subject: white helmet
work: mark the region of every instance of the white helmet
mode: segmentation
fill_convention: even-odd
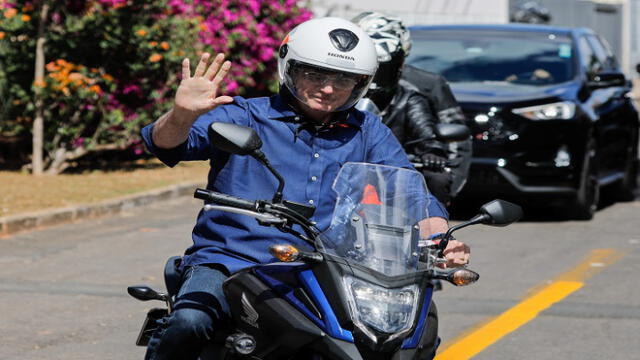
[[[356,16],[352,21],[361,27],[371,38],[374,42],[380,64],[377,72],[370,86],[369,92],[365,95],[370,99],[381,109],[386,109],[391,102],[396,93],[405,59],[409,54],[411,47],[411,42],[409,30],[405,27],[400,18],[376,12],[366,11]]]
[[[280,84],[285,86],[300,102],[306,103],[306,100],[297,92],[296,79],[299,72],[309,68],[324,73],[340,76],[355,85],[349,98],[344,104],[333,111],[340,111],[350,108],[365,94],[378,66],[376,50],[371,38],[357,25],[345,19],[333,17],[326,17],[307,21],[295,27],[284,39],[279,49],[278,70]]]
[[[410,32],[405,26],[400,18],[391,15],[387,15],[377,12],[367,11],[356,16],[352,21],[358,25],[373,39],[378,55],[379,62],[386,62],[390,61],[397,56],[408,57],[411,47]]]

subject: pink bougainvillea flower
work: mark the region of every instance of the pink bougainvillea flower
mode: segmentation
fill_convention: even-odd
[[[72,147],[75,148],[82,147],[84,145],[85,141],[85,139],[83,138],[76,138],[76,139],[72,141]]]
[[[231,93],[238,89],[239,85],[238,82],[234,81],[231,81],[226,84],[226,90]]]
[[[123,87],[122,93],[126,95],[133,93],[137,94],[138,95],[142,93],[140,87],[137,85],[131,84],[129,84]]]

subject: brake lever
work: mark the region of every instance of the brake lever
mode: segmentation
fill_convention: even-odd
[[[216,210],[234,213],[254,217],[261,225],[265,225],[269,226],[274,225],[281,225],[286,224],[286,219],[280,218],[270,214],[264,213],[260,213],[255,211],[240,209],[233,207],[217,205],[210,204],[206,204],[203,208],[205,211]]]

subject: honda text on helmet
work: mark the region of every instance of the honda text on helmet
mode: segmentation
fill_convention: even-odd
[[[280,84],[285,86],[297,100],[315,110],[328,112],[341,111],[352,107],[365,94],[376,71],[378,63],[375,47],[368,35],[360,28],[348,20],[332,17],[309,20],[297,26],[286,36],[279,49],[278,68]]]
[[[366,11],[356,16],[352,21],[364,30],[370,37],[374,43],[378,59],[380,66],[371,84],[367,97],[374,101],[380,110],[384,110],[391,101],[395,93],[405,59],[409,54],[411,47],[411,42],[409,30],[403,24],[399,18],[375,12]]]

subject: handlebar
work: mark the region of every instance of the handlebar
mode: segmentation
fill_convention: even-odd
[[[252,202],[244,199],[229,195],[209,190],[199,188],[194,192],[194,197],[203,200],[211,202],[216,204],[254,211],[257,210],[257,206],[256,202]]]
[[[449,159],[446,159],[442,168],[432,168],[420,159],[420,157],[413,154],[408,154],[408,158],[409,160],[416,170],[420,170],[424,169],[439,172],[451,172],[451,168],[455,167],[455,163]]]
[[[314,229],[315,223],[298,212],[282,203],[274,203],[267,201],[251,201],[230,195],[200,188],[196,188],[194,195],[195,198],[207,201],[219,206],[205,205],[205,210],[218,210],[236,213],[255,217],[261,225],[270,226],[275,226],[282,231],[291,233],[315,246],[314,240],[318,233]],[[294,223],[301,226],[306,236],[291,228]]]

